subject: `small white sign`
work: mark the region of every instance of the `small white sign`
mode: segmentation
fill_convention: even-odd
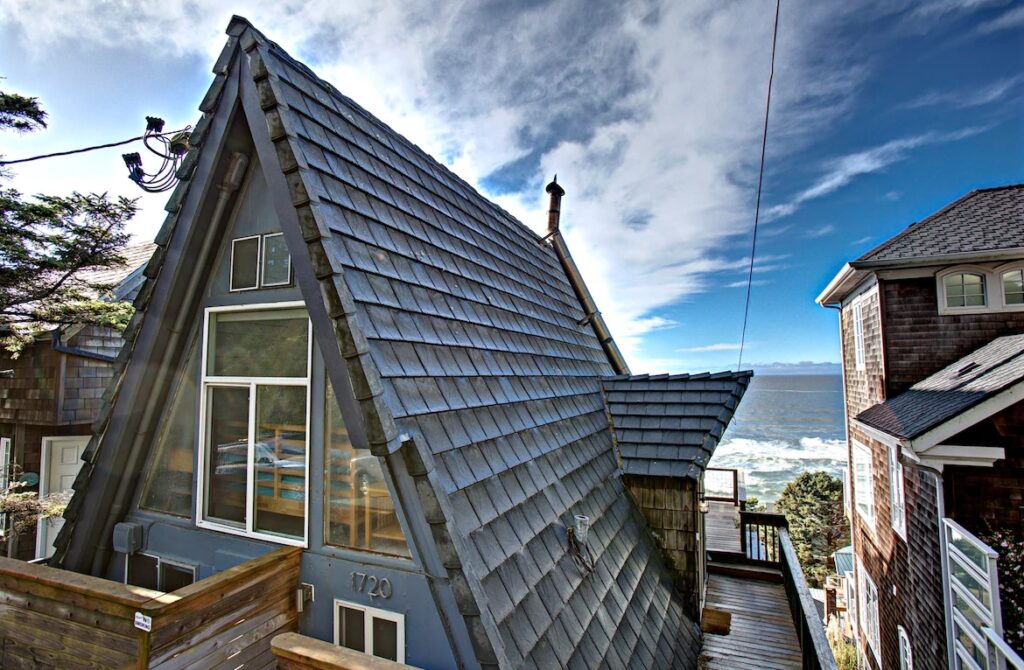
[[[134,624],[136,628],[148,632],[152,631],[152,618],[140,612],[136,612],[134,616]]]

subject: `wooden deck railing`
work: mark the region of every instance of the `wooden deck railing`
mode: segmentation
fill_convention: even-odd
[[[736,469],[714,468],[706,468],[704,476],[704,500],[729,502],[742,508],[746,501],[746,493],[744,471]]]
[[[740,510],[740,531],[741,549],[749,562],[776,566],[780,563],[779,542],[779,531],[789,526],[784,515],[764,512],[756,512]]]
[[[7,668],[159,668],[163,670],[196,667],[211,667],[230,659],[232,668],[262,667],[273,662],[269,640],[278,633],[295,630],[297,619],[295,591],[298,581],[301,550],[291,547],[279,549],[168,594],[52,568],[0,557],[0,667]]]
[[[277,660],[279,670],[417,670],[412,666],[377,657],[295,633],[284,633],[272,639],[272,651]]]
[[[804,670],[836,670],[837,666],[833,653],[828,643],[822,621],[801,569],[795,550],[786,527],[780,527],[777,532],[779,565],[793,622],[796,629],[802,656],[802,666]]]

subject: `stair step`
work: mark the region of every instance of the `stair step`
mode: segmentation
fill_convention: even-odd
[[[782,583],[782,573],[776,568],[758,565],[730,562],[709,561],[706,568],[709,573],[719,574],[774,583]]]

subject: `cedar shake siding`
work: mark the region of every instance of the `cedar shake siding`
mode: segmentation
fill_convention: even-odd
[[[853,430],[850,437],[871,449],[874,487],[875,520],[873,527],[869,526],[854,508],[852,522],[858,570],[866,570],[878,589],[882,668],[900,668],[897,626],[902,625],[910,636],[916,670],[938,670],[945,667],[946,639],[935,479],[932,474],[909,466],[904,466],[907,536],[906,542],[891,527],[887,447]],[[866,636],[861,633],[860,642],[873,669],[879,667],[867,646]]]
[[[879,293],[877,288],[873,288],[846,303],[841,309],[841,331],[846,410],[848,418],[877,403],[884,400],[883,383],[885,372],[883,353],[882,325]],[[855,314],[858,303],[860,305],[864,346],[864,362],[863,369],[858,369],[856,362],[855,345]]]
[[[1000,336],[1024,332],[1024,311],[996,311],[978,314],[939,315],[936,281],[934,277],[881,281],[885,314],[885,363],[887,372],[886,393],[888,398],[897,395],[916,383]]]

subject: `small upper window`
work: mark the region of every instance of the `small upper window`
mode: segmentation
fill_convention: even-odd
[[[854,441],[853,457],[854,479],[854,501],[857,511],[867,524],[873,527],[875,514],[871,451],[864,445]]]
[[[338,600],[335,600],[335,644],[374,656],[387,659],[401,663],[405,663],[405,646],[404,615],[397,613]]]
[[[906,513],[904,483],[904,467],[899,461],[897,448],[890,446],[888,453],[890,500],[890,512],[892,528],[905,540],[907,535],[906,530]]]
[[[897,626],[899,643],[900,670],[913,670],[913,662],[912,651],[910,641],[906,631],[902,626]]]
[[[282,233],[263,236],[263,245],[261,285],[266,287],[290,285],[291,279],[291,270],[290,257]]]
[[[863,322],[863,310],[861,302],[856,302],[853,307],[853,321],[854,341],[855,363],[857,370],[864,370],[866,366],[865,363],[865,344]]]
[[[232,239],[230,274],[230,291],[244,291],[265,288],[288,286],[292,284],[292,274],[291,261],[284,238],[283,232]]]
[[[230,291],[236,291],[251,290],[259,287],[259,262],[260,236],[254,236],[232,240],[230,282]]]
[[[1002,280],[1004,303],[1006,305],[1024,305],[1024,269],[1019,268],[1002,273]]]
[[[955,308],[982,307],[986,306],[986,291],[984,275],[975,273],[958,273],[948,275],[943,278],[943,283],[945,294],[945,303],[947,308]]]

